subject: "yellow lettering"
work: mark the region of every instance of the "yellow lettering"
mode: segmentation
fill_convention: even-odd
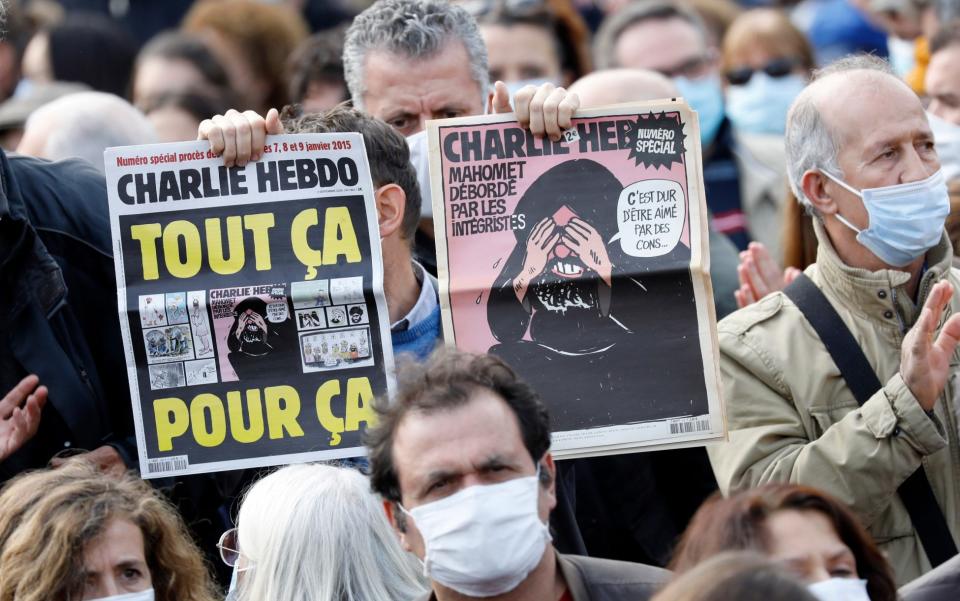
[[[264,393],[270,439],[284,438],[284,430],[292,437],[299,437],[305,435],[297,420],[300,412],[301,405],[298,393],[293,387],[286,385],[265,388]]]
[[[246,395],[246,404],[249,417],[249,429],[244,424],[241,396],[240,391],[231,391],[227,393],[228,410],[231,434],[234,440],[241,443],[252,443],[263,437],[264,429],[263,412],[260,391],[256,389],[248,389]]]
[[[184,401],[178,398],[162,398],[155,400],[153,404],[158,442],[158,450],[162,452],[173,450],[172,440],[186,433],[189,426],[189,412]]]
[[[226,418],[222,401],[215,395],[208,393],[197,394],[190,404],[190,419],[192,423],[193,436],[198,444],[205,447],[214,447],[220,445],[225,440],[227,432],[226,427]],[[209,428],[207,428],[206,409],[210,412]]]
[[[316,395],[316,410],[319,421],[324,428],[331,433],[330,446],[338,446],[342,440],[341,434],[345,429],[345,424],[343,419],[338,417],[333,414],[331,406],[331,400],[335,397],[340,394],[340,384],[338,379],[332,379],[325,382],[318,389]]]
[[[316,267],[323,264],[321,251],[311,248],[307,239],[309,228],[318,225],[318,213],[314,207],[300,212],[292,221],[291,230],[291,239],[293,251],[298,260],[307,267],[305,280],[311,280],[317,277]]]
[[[130,232],[131,238],[140,242],[140,248],[142,260],[143,276],[144,280],[155,280],[159,278],[156,242],[161,235],[162,231],[160,224],[156,223],[149,224],[140,224],[131,226]]]
[[[346,407],[346,431],[359,431],[361,421],[370,426],[375,425],[376,417],[372,404],[374,397],[368,377],[361,378],[351,378],[347,380]]]
[[[171,275],[178,278],[190,278],[194,276],[200,271],[202,259],[201,239],[198,228],[193,223],[183,220],[178,220],[170,223],[163,229],[163,247],[166,266]],[[185,257],[180,254],[180,241],[181,237],[185,243]]]
[[[357,238],[348,209],[342,206],[326,208],[325,217],[323,251],[324,265],[333,265],[337,264],[339,256],[343,255],[348,263],[357,263],[362,260]]]
[[[210,218],[205,220],[205,229],[211,270],[218,274],[229,275],[239,272],[243,267],[245,261],[242,225],[242,218],[238,216],[226,217],[226,224],[228,247],[228,257],[224,257],[222,236],[221,235],[220,218]]]
[[[269,235],[269,229],[275,226],[274,214],[270,213],[264,214],[244,215],[244,227],[253,233],[253,241],[256,271],[266,271],[271,269],[271,261]]]

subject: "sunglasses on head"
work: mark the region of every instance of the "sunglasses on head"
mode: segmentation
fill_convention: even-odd
[[[744,85],[748,83],[752,77],[755,71],[762,71],[769,76],[775,78],[779,78],[789,75],[799,64],[799,60],[795,58],[778,58],[772,60],[767,63],[760,69],[755,69],[748,67],[741,67],[729,70],[725,72],[725,76],[728,82],[732,85]]]

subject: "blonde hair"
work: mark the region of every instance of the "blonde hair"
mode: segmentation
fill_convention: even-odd
[[[812,49],[804,34],[793,25],[789,19],[781,10],[769,8],[759,8],[746,11],[736,18],[727,30],[722,43],[722,69],[730,69],[744,66],[735,62],[735,57],[743,51],[753,46],[760,46],[775,58],[795,58],[799,60],[798,66],[809,72],[815,67],[815,63]]]
[[[62,600],[82,593],[85,581],[84,552],[89,543],[102,534],[111,519],[126,519],[139,527],[143,535],[146,561],[150,571],[157,601],[214,601],[218,596],[200,553],[175,510],[162,496],[143,481],[130,474],[117,478],[106,477],[87,461],[75,459],[55,470],[45,470],[24,474],[7,483],[0,494],[0,601],[39,601]]]
[[[354,469],[317,464],[287,466],[258,481],[246,494],[238,515],[238,542],[240,554],[254,566],[246,572],[237,589],[238,599],[257,601],[365,601],[415,598],[427,591],[416,559],[404,551],[387,520],[380,499],[371,492],[368,479]]]

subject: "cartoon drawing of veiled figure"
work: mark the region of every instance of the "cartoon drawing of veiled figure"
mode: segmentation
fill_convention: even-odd
[[[228,359],[238,378],[242,379],[257,375],[262,369],[264,373],[282,373],[297,364],[299,352],[295,335],[290,331],[293,323],[288,310],[286,320],[279,323],[267,323],[267,303],[257,297],[249,297],[237,303],[233,311],[234,321],[227,336]]]
[[[514,231],[517,243],[491,288],[486,310],[490,331],[499,343],[489,349],[515,367],[547,398],[553,390],[567,401],[556,417],[560,428],[598,425],[588,403],[600,393],[609,399],[623,393],[625,403],[647,403],[669,409],[655,393],[636,401],[636,381],[645,377],[654,379],[678,373],[672,365],[699,365],[696,329],[691,340],[682,340],[684,332],[664,332],[659,349],[645,336],[657,322],[696,324],[696,309],[688,271],[689,249],[681,244],[664,258],[640,259],[627,255],[613,238],[619,232],[616,218],[618,199],[624,185],[605,167],[593,160],[581,159],[564,162],[546,171],[525,191],[513,214],[524,215],[527,229]],[[693,360],[684,364],[683,353]]]

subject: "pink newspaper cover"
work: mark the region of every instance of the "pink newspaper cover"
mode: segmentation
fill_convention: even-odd
[[[580,111],[559,142],[533,136],[508,114],[429,122],[431,176],[445,342],[471,352],[488,352],[501,356],[536,389],[550,410],[555,456],[585,456],[700,443],[725,437],[718,385],[716,327],[709,274],[707,223],[696,115],[682,100]]]

